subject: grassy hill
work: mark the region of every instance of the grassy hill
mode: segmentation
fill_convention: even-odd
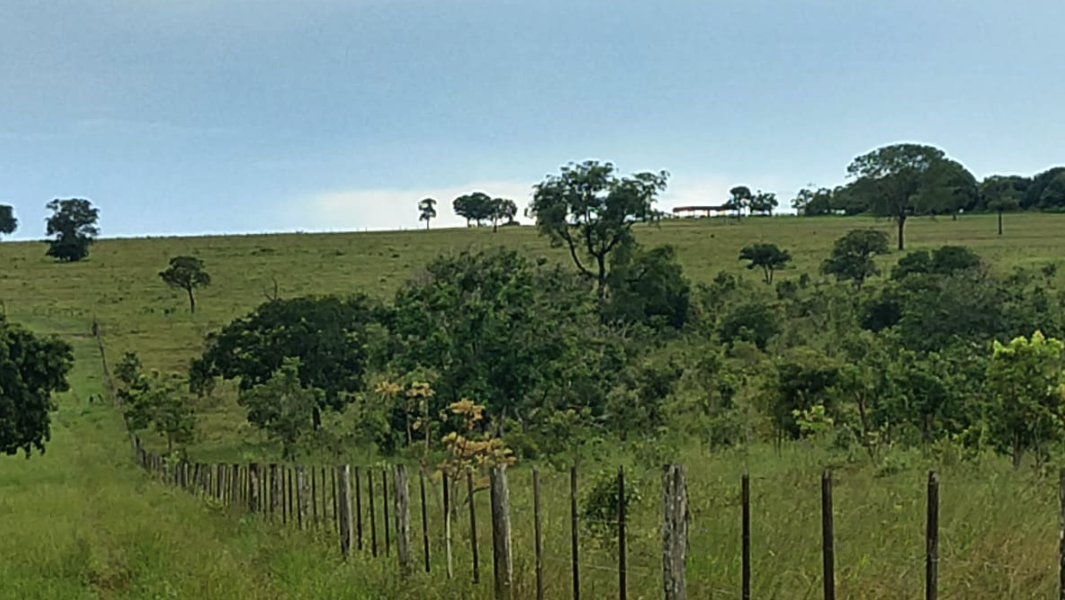
[[[0,598],[177,598],[488,597],[489,585],[473,592],[463,578],[445,586],[440,578],[418,576],[400,587],[388,562],[359,557],[355,566],[340,565],[330,540],[269,527],[153,483],[134,468],[117,411],[86,401],[101,390],[99,358],[87,334],[93,315],[99,320],[110,359],[135,349],[149,368],[180,370],[199,352],[203,335],[257,306],[277,281],[281,296],[362,291],[386,297],[437,253],[500,244],[566,261],[563,251],[550,248],[531,226],[498,231],[457,229],[422,232],[102,240],[87,261],[61,265],[46,259],[41,243],[0,243],[0,297],[9,316],[42,331],[58,331],[75,344],[78,358],[72,392],[61,397],[52,443],[45,457],[0,459]],[[796,446],[779,455],[765,447],[706,458],[698,448],[688,449],[680,459],[689,465],[693,520],[688,587],[702,596],[733,597],[737,588],[739,529],[736,474],[746,464],[756,475],[753,525],[755,588],[757,597],[815,598],[819,589],[818,471],[828,458],[816,449]],[[1003,460],[940,466],[943,477],[941,598],[1051,597],[1056,588],[1056,484],[1027,473],[1014,473]],[[924,458],[915,455],[885,472],[841,468],[836,500],[840,598],[915,598],[921,590]],[[753,241],[772,241],[791,251],[797,264],[778,278],[814,273],[835,239],[854,227],[874,227],[894,234],[892,223],[852,218],[774,218],[732,224],[721,221],[682,221],[638,229],[644,244],[674,243],[687,275],[696,282],[707,281],[723,268],[756,279],[736,258],[740,248]],[[1006,236],[997,236],[994,216],[912,220],[907,229],[909,248],[967,244],[1000,268],[1057,261],[1065,254],[1064,215],[1009,215]],[[634,470],[645,500],[631,516],[630,597],[657,597],[656,474]],[[205,408],[202,440],[192,449],[198,460],[248,460],[256,457],[255,437],[235,403]],[[565,474],[545,474],[549,597],[567,597],[567,494]],[[197,315],[190,315],[184,294],[167,289],[157,274],[178,253],[199,255],[213,276],[214,285],[200,294]],[[519,597],[528,597],[531,568],[531,497],[525,469],[513,473],[516,570],[522,582]],[[587,597],[610,597],[616,575],[594,567],[611,564],[610,551],[593,549],[584,554]],[[433,530],[433,545],[438,549],[441,532]],[[883,258],[885,266],[898,259],[898,253]]]

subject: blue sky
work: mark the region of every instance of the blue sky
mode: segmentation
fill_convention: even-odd
[[[679,0],[664,2],[524,0],[3,0],[0,4],[0,202],[14,205],[23,225],[15,239],[43,236],[44,204],[53,198],[87,197],[100,207],[103,236],[279,231],[351,230],[418,227],[416,201],[428,194],[444,200],[440,225],[457,224],[449,205],[454,195],[479,189],[527,204],[531,186],[566,162],[594,158],[614,161],[623,172],[666,168],[673,176],[660,204],[721,203],[734,183],[774,191],[786,201],[800,186],[841,184],[851,158],[883,144],[906,140],[936,144],[981,176],[993,173],[1033,173],[1065,161],[1065,35],[1065,3],[1061,0]]]

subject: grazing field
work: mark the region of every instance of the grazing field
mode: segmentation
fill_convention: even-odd
[[[359,556],[354,564],[342,565],[330,535],[300,533],[229,512],[152,482],[135,469],[117,410],[87,402],[102,389],[99,359],[89,333],[96,317],[112,364],[126,350],[136,350],[147,368],[180,372],[200,350],[204,335],[258,305],[276,289],[281,296],[362,291],[385,298],[437,253],[501,244],[566,262],[565,252],[550,248],[531,226],[516,228],[382,233],[103,240],[96,244],[88,261],[62,265],[47,260],[41,243],[0,243],[0,298],[9,317],[41,331],[58,331],[75,344],[78,358],[72,392],[62,397],[47,455],[27,461],[14,457],[0,462],[0,596],[15,598],[349,598],[411,598],[490,597],[490,585],[470,587],[463,526],[456,526],[456,580],[444,585],[442,555],[434,550],[434,573],[400,584],[390,561]],[[700,597],[739,597],[739,473],[749,467],[753,477],[752,530],[755,598],[814,598],[820,593],[820,469],[832,465],[839,476],[835,502],[839,598],[918,597],[923,585],[924,481],[928,467],[940,469],[942,480],[940,598],[1050,598],[1056,590],[1056,484],[1028,470],[1013,471],[1004,458],[965,464],[912,452],[899,455],[893,469],[879,472],[813,445],[795,443],[777,453],[764,445],[712,455],[692,446],[676,458],[688,466],[692,520],[689,589]],[[737,256],[741,247],[755,241],[773,242],[790,251],[796,265],[777,278],[813,276],[835,240],[852,228],[873,227],[894,233],[894,224],[867,218],[768,219],[683,221],[638,228],[642,244],[674,243],[686,274],[696,283],[709,281],[720,269],[747,274]],[[1007,215],[1005,236],[997,236],[995,216],[911,220],[906,229],[909,249],[954,244],[970,246],[999,269],[1057,261],[1065,254],[1064,215]],[[189,450],[200,462],[270,460],[277,454],[247,422],[230,394],[220,403],[200,406],[199,439]],[[658,473],[627,464],[643,495],[630,518],[630,598],[659,598]],[[548,598],[568,597],[568,482],[562,473],[545,475]],[[511,471],[515,558],[519,598],[532,597],[532,498],[527,467]],[[199,256],[213,277],[212,286],[198,293],[197,314],[190,315],[185,294],[168,289],[157,275],[179,253]],[[611,551],[588,547],[582,580],[587,598],[611,597],[617,591]],[[429,502],[433,547],[439,549],[442,535],[438,504]],[[482,573],[491,573],[487,526],[482,528]],[[383,465],[353,453],[351,464]],[[588,465],[582,472],[590,479],[601,465]],[[886,267],[899,257],[894,253],[882,259]]]

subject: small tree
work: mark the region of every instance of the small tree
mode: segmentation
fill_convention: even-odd
[[[597,282],[597,293],[600,300],[605,300],[608,281],[608,259],[618,247],[636,243],[631,230],[634,223],[652,219],[655,213],[654,208],[658,193],[665,189],[668,175],[665,171],[659,173],[643,172],[627,177],[617,178],[613,164],[588,161],[578,165],[572,164],[561,169],[561,174],[548,176],[544,181],[536,185],[533,200],[528,212],[535,219],[542,234],[548,236],[554,245],[566,245],[575,264],[581,273]],[[595,261],[595,267],[589,268],[579,256],[583,253]]]
[[[437,200],[430,198],[425,198],[418,203],[418,208],[420,212],[419,220],[425,222],[427,231],[430,227],[430,220],[438,217],[436,209]]]
[[[868,229],[850,231],[836,241],[831,254],[824,262],[822,266],[822,272],[827,275],[833,275],[840,281],[850,280],[854,282],[859,289],[867,278],[878,275],[880,272],[873,258],[874,256],[888,253],[888,240],[887,235],[880,231]]]
[[[756,212],[765,215],[772,215],[772,212],[780,205],[775,193],[767,192],[763,192],[759,190],[750,201],[750,206],[752,213]]]
[[[123,385],[118,391],[118,396],[124,407],[126,420],[130,428],[134,430],[152,429],[157,433],[166,437],[168,453],[172,453],[176,444],[185,444],[193,440],[195,425],[195,417],[192,407],[180,390],[180,377],[176,375],[165,376],[153,371],[150,377],[140,372],[139,360],[134,353],[126,353],[117,373]]]
[[[492,200],[492,208],[491,217],[493,224],[493,231],[497,230],[499,221],[509,224],[513,223],[517,212],[517,205],[513,200],[505,198],[496,198]]]
[[[738,259],[750,261],[747,267],[750,271],[756,268],[762,268],[764,275],[764,280],[767,285],[772,284],[774,272],[787,266],[791,259],[789,252],[781,249],[776,244],[766,243],[759,243],[742,248]]]
[[[177,256],[169,260],[169,268],[158,274],[169,287],[186,290],[190,304],[190,312],[195,313],[196,304],[193,290],[198,287],[207,287],[211,281],[210,275],[205,271],[203,262],[198,258],[190,256]]]
[[[49,248],[46,254],[64,262],[74,262],[86,258],[89,253],[89,248],[99,234],[97,224],[100,211],[87,200],[81,199],[55,199],[47,204],[46,208],[53,211],[53,215],[46,220],[46,235],[55,237],[47,241]]]
[[[285,358],[282,365],[267,383],[253,387],[240,395],[239,404],[247,409],[249,422],[266,431],[270,438],[280,442],[285,460],[295,459],[297,445],[311,423],[313,411],[318,404],[319,390],[304,388],[299,379],[299,359]]]
[[[749,208],[754,197],[749,187],[745,186],[737,186],[730,189],[730,197],[725,205],[726,208],[734,211],[737,219],[741,217],[745,209]]]
[[[1007,346],[995,341],[991,360],[987,368],[987,386],[990,396],[986,413],[991,440],[1000,452],[1011,454],[1014,467],[1018,467],[1025,451],[1035,451],[1039,463],[1047,458],[1049,444],[1061,441],[1065,436],[1065,427],[1062,420],[1065,409],[1065,386],[1062,374],[1062,353],[1065,346],[1057,339],[1048,339],[1037,330],[1028,341],[1024,336],[1013,339]]]
[[[8,235],[12,234],[17,230],[18,224],[18,220],[14,215],[13,208],[8,205],[0,205],[0,235]]]
[[[56,408],[51,398],[53,393],[69,390],[67,379],[74,360],[72,347],[64,341],[54,337],[42,338],[19,326],[10,322],[0,313],[0,454],[13,455],[22,450],[29,459],[34,449],[44,455],[46,442],[50,441],[50,413]]]

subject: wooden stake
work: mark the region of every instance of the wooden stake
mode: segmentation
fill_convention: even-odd
[[[425,489],[425,475],[424,470],[419,469],[419,490],[420,496],[421,518],[424,559],[424,568],[426,573],[431,573],[430,548],[430,542],[428,528],[426,492]]]
[[[750,528],[750,485],[749,474],[745,469],[742,477],[741,490],[742,512],[741,522],[742,530],[742,588],[741,592],[742,600],[750,600],[751,566],[751,560],[750,553],[751,549]]]
[[[479,564],[476,522],[474,490],[473,474],[471,469],[466,470],[470,522],[471,544],[473,566],[473,581],[475,584],[479,583]]]
[[[544,600],[543,575],[542,521],[541,496],[539,473],[539,466],[533,466],[534,518],[535,569],[536,579],[536,600]]]
[[[351,486],[351,471],[349,465],[342,465],[337,468],[339,475],[339,494],[338,503],[339,509],[338,522],[342,555],[346,561],[351,554],[352,546],[352,519]]]
[[[822,492],[823,572],[824,600],[835,600],[834,576],[834,552],[833,529],[832,481],[830,471],[824,470],[822,478]]]
[[[493,559],[495,590],[495,600],[510,600],[513,583],[513,564],[511,552],[511,539],[509,509],[509,492],[507,484],[505,465],[496,465],[491,468],[490,475],[490,492],[493,544]]]
[[[408,477],[405,465],[398,464],[393,466],[393,477],[395,512],[396,542],[397,556],[401,575],[406,576],[412,572],[413,560],[411,544],[411,525]]]
[[[573,600],[580,600],[579,553],[578,520],[578,478],[577,468],[575,465],[571,467],[570,474],[571,542],[572,576],[573,596]]]
[[[937,596],[938,566],[938,477],[935,471],[930,471],[928,479],[927,508],[926,553],[926,600],[936,600]]]

